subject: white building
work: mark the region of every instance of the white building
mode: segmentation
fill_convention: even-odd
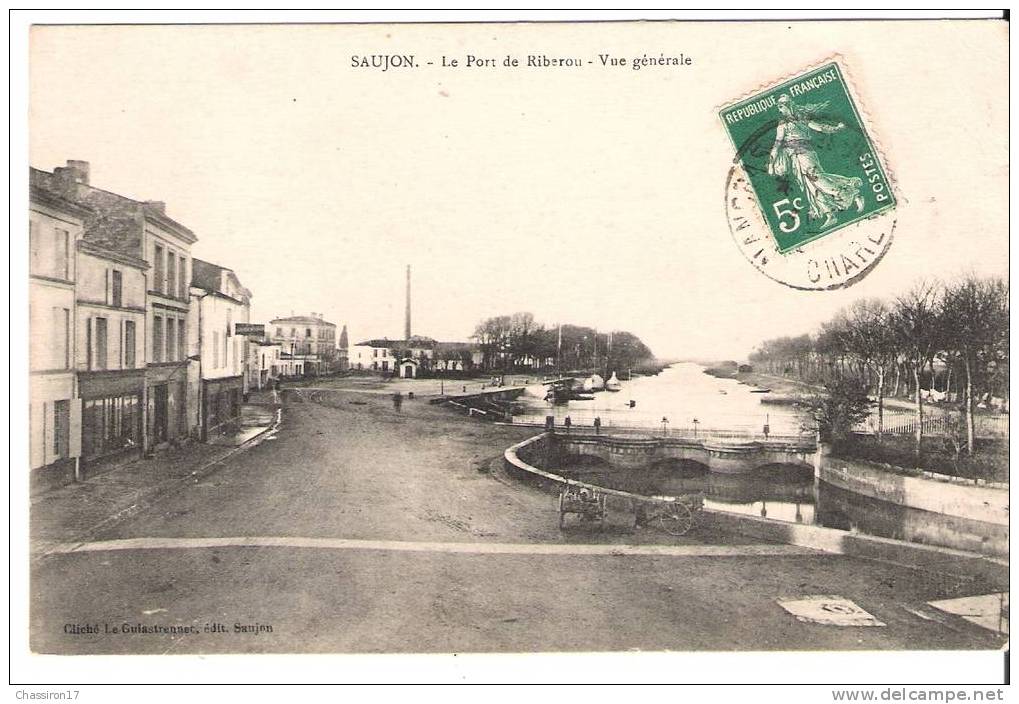
[[[280,345],[287,361],[284,376],[299,376],[323,373],[339,369],[340,359],[337,348],[336,325],[325,320],[321,313],[312,312],[308,315],[294,315],[272,319],[267,326],[266,336],[270,341]]]
[[[402,377],[416,377],[420,371],[437,372],[467,372],[481,365],[482,353],[476,344],[462,342],[439,342],[427,337],[413,336],[407,340],[373,339],[360,342],[350,348],[349,359],[350,369],[386,373],[398,373]]]
[[[83,235],[83,219],[89,214],[86,209],[33,187],[30,193],[29,231],[30,247],[30,311],[29,315],[30,407],[30,465],[34,479],[57,482],[74,475],[80,451],[81,403],[79,399],[74,369],[76,245]]]
[[[249,338],[248,343],[248,363],[247,372],[249,389],[261,390],[271,388],[272,384],[282,375],[282,367],[281,363],[282,347],[278,344],[261,339]]]
[[[202,440],[239,421],[241,404],[247,389],[246,365],[248,360],[247,337],[236,333],[235,324],[249,324],[251,292],[243,287],[233,270],[197,259],[192,259],[191,316],[197,326],[198,349],[197,353],[200,382],[199,426]]]

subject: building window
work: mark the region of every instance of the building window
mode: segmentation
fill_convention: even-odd
[[[102,370],[107,369],[107,318],[96,317],[95,322],[96,356],[96,368]]]
[[[112,270],[111,304],[116,307],[122,307],[122,272],[117,270]]]
[[[184,361],[187,357],[186,338],[186,321],[182,319],[177,320],[178,328],[178,341],[179,351],[178,355],[180,360]]]
[[[64,459],[69,456],[70,424],[70,400],[57,400],[54,404],[54,439],[53,452],[56,459]]]
[[[65,308],[52,307],[54,344],[53,351],[53,369],[70,369],[70,310]]]
[[[167,361],[176,361],[177,344],[176,341],[176,327],[175,320],[167,317],[166,322],[166,355]]]
[[[283,337],[283,331],[281,327],[277,327],[276,332],[276,336],[279,337]]]
[[[177,277],[176,256],[171,252],[167,252],[167,294],[171,296],[176,295],[177,291]]]
[[[153,320],[153,362],[159,363],[163,361],[163,319],[159,316],[155,316]]]
[[[232,320],[232,311],[228,309],[226,312],[226,337],[228,338],[232,336],[232,327],[233,329]]]
[[[165,275],[164,277],[164,248],[156,243],[154,251],[154,275],[153,290],[162,293],[164,290]]]
[[[184,256],[179,256],[179,297],[183,300],[187,300],[188,281],[186,272],[187,270],[186,260]]]
[[[135,321],[125,321],[124,328],[124,367],[130,369],[135,367],[136,349],[136,344]]]
[[[296,328],[292,327],[290,331],[290,336],[291,338],[295,338],[296,336]]]
[[[67,230],[58,228],[48,231],[36,223],[30,221],[30,269],[33,274],[66,280],[70,280],[70,234]]]
[[[55,246],[56,250],[55,265],[56,272],[66,280],[70,280],[70,235],[68,231],[63,229],[57,228],[55,231]]]
[[[306,328],[305,335],[306,338],[311,338],[312,336],[312,332],[311,328]]]

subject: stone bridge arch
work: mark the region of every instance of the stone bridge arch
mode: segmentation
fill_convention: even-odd
[[[816,446],[813,440],[753,440],[704,438],[632,437],[602,435],[556,434],[552,436],[557,454],[599,457],[615,467],[637,469],[649,466],[664,460],[695,462],[708,468],[711,472],[727,474],[746,474],[759,467],[777,464],[812,467]]]

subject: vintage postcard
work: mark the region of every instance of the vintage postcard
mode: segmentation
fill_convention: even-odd
[[[25,658],[74,668],[82,656],[712,653],[723,663],[750,653],[880,651],[875,667],[888,667],[902,651],[930,651],[901,671],[938,681],[939,653],[962,651],[1000,661],[1009,635],[1009,519],[1008,20],[993,18],[948,20],[500,22],[173,24],[36,23],[27,29],[29,145],[11,238],[24,260],[24,393],[14,430],[25,451],[12,455],[13,505],[27,514],[27,586]],[[790,681],[844,681],[846,674],[775,668],[727,668],[717,678],[785,676]]]

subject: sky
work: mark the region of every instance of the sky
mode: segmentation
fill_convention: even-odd
[[[166,201],[168,214],[197,233],[192,255],[233,269],[253,293],[252,320],[314,311],[349,329],[351,341],[403,335],[404,267],[413,267],[413,333],[445,340],[465,340],[483,317],[528,310],[549,326],[561,321],[632,332],[663,357],[742,358],[763,338],[808,332],[858,296],[894,297],[920,277],[950,278],[962,272],[1007,276],[1007,72],[994,70],[1007,62],[1007,22],[966,22],[509,25],[34,27],[30,47],[30,163],[48,171],[72,158],[91,162],[91,184],[132,198]],[[862,282],[844,291],[795,291],[762,276],[738,252],[726,224],[723,193],[733,153],[716,108],[838,53],[899,192],[894,242],[888,254]],[[595,61],[580,68],[465,68],[466,54],[489,58],[540,55]],[[686,55],[694,63],[683,67],[601,68],[598,54],[626,57]],[[387,71],[353,68],[352,55],[414,54],[419,68]],[[456,69],[439,66],[444,55],[462,63]]]

